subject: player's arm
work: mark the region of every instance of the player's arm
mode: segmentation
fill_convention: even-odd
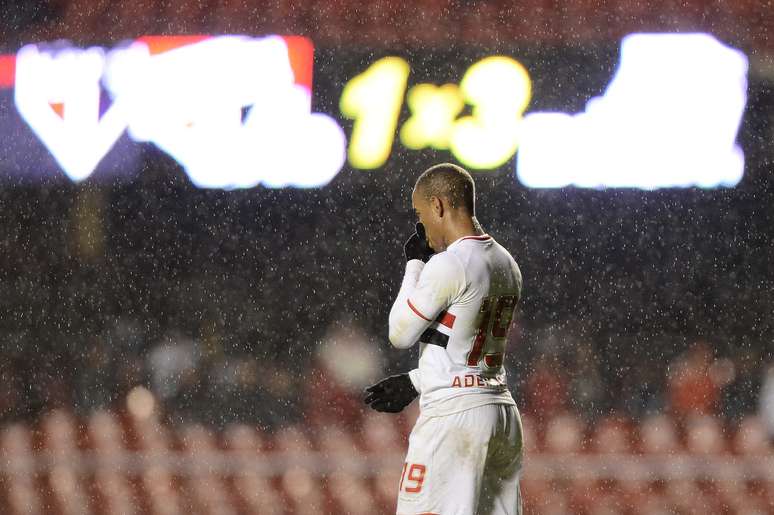
[[[407,262],[406,273],[398,296],[392,307],[389,318],[389,339],[394,347],[405,349],[415,344],[421,335],[443,310],[449,307],[464,290],[465,280],[464,270],[457,257],[445,252],[434,256],[425,264],[417,260]]]
[[[407,272],[399,295],[390,313],[390,342],[398,348],[407,348],[414,344],[423,332],[440,312],[451,304],[453,300],[464,290],[464,270],[454,255],[443,253],[434,257],[425,265],[421,261],[411,260],[407,265]],[[420,369],[415,369],[409,372],[390,376],[367,388],[364,402],[376,411],[396,413],[402,410],[415,399],[421,390]],[[421,315],[428,312],[431,316]]]

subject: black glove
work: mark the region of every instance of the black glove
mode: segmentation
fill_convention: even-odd
[[[390,376],[365,389],[367,394],[364,400],[367,405],[378,412],[396,413],[400,412],[418,396],[418,392],[414,387],[409,377],[408,373],[401,374]]]
[[[429,245],[427,241],[424,226],[420,223],[416,223],[416,231],[406,242],[404,246],[404,253],[407,261],[418,259],[426,263],[434,253],[433,249]]]

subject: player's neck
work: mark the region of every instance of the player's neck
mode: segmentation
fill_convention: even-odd
[[[469,236],[479,236],[485,234],[483,230],[475,217],[465,216],[451,224],[445,238],[447,247],[452,243],[462,238]]]

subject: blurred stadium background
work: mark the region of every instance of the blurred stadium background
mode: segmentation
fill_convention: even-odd
[[[402,245],[413,224],[408,197],[416,175],[433,162],[454,159],[447,151],[411,150],[396,141],[385,165],[365,171],[348,164],[321,188],[198,189],[169,154],[143,144],[83,182],[72,182],[51,162],[24,166],[40,148],[13,144],[29,130],[3,121],[16,117],[10,95],[0,100],[2,135],[0,171],[0,282],[0,514],[392,514],[401,464],[417,406],[395,418],[363,410],[361,388],[381,375],[411,369],[417,355],[392,350],[386,340],[386,318],[403,270]],[[400,55],[412,65],[410,84],[458,82],[464,69],[485,55],[509,55],[524,63],[533,83],[529,108],[578,112],[611,81],[622,37],[635,32],[707,32],[748,56],[747,103],[737,140],[745,154],[744,176],[736,187],[664,189],[530,189],[515,180],[512,162],[477,173],[479,220],[521,263],[526,289],[507,357],[511,388],[524,415],[527,449],[522,487],[526,514],[774,513],[774,288],[774,221],[773,44],[774,11],[770,2],[689,0],[508,1],[197,1],[32,0],[2,3],[2,51],[10,56],[25,44],[66,40],[82,48],[95,45],[109,48],[142,35],[230,34],[306,36],[315,46],[312,109],[337,119],[349,138],[354,127],[338,110],[344,85],[382,56]]]

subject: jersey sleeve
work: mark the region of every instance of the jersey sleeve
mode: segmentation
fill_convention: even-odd
[[[417,392],[421,392],[421,376],[419,368],[416,368],[409,371],[409,377],[414,387]]]
[[[389,338],[392,345],[398,348],[409,348],[417,342],[420,336],[442,311],[447,308],[461,295],[465,288],[465,272],[457,257],[447,252],[434,255],[426,265],[416,259],[407,263],[406,271],[401,288],[389,315]]]

